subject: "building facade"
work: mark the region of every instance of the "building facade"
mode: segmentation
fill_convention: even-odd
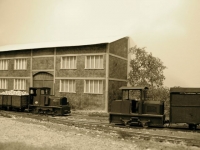
[[[111,101],[119,98],[120,94],[119,87],[127,84],[128,54],[128,46],[129,38],[125,37],[108,43],[102,43],[74,46],[61,46],[41,48],[39,47],[28,49],[23,49],[0,51],[0,92],[8,90],[17,90],[28,91],[29,87],[51,87],[51,95],[62,96],[66,96],[74,109],[104,110],[109,111],[109,106]]]

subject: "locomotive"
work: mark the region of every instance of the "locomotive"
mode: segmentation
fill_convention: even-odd
[[[160,127],[167,123],[171,124],[174,123],[187,123],[190,129],[196,129],[200,122],[200,88],[170,88],[170,112],[169,121],[165,120],[164,107],[164,101],[152,101],[148,100],[148,96],[147,95],[148,91],[148,87],[121,87],[120,90],[122,90],[122,99],[112,101],[111,106],[111,110],[109,114],[109,122],[115,124],[132,125],[137,124],[135,125],[140,125],[144,127],[147,126]]]
[[[49,114],[56,115],[63,115],[71,113],[71,108],[69,102],[68,102],[66,97],[61,97],[50,95],[50,91],[51,89],[47,87],[30,87],[29,90],[29,94],[27,95],[0,95],[0,108],[4,109],[5,110],[18,110],[22,111],[27,110],[28,112],[37,113]]]

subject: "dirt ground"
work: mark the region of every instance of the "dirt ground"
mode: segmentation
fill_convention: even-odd
[[[106,133],[104,132],[70,126],[56,124],[48,122],[35,120],[26,118],[17,118],[13,117],[11,118],[7,118],[0,116],[0,149],[3,150],[36,150],[34,149],[41,150],[75,150],[105,150],[109,149],[110,150],[141,150],[145,149],[152,150],[158,150],[175,149],[179,150],[190,149],[196,150],[200,148],[191,146],[187,147],[184,143],[174,144],[166,142],[160,142],[140,140],[141,139],[135,140],[130,140],[124,139],[113,133]]]

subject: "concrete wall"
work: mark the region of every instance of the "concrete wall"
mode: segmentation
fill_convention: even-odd
[[[82,79],[76,79],[76,93],[73,93],[59,92],[59,80],[56,80],[55,87],[55,91],[56,91],[55,95],[64,96],[66,96],[68,99],[73,108],[80,109],[98,110],[102,110],[105,109],[105,93],[101,94],[92,94],[84,93],[84,80]],[[105,82],[104,80],[103,84],[104,90],[105,88]]]
[[[77,55],[77,69],[60,69],[61,65],[61,57],[63,56],[57,56],[56,59],[56,77],[105,77],[105,56],[104,59],[104,69],[85,69],[85,59],[86,55],[84,55],[80,54],[82,55]],[[73,55],[76,56],[76,55],[77,54]],[[89,53],[88,55],[90,55]],[[105,55],[104,53],[103,55]]]
[[[128,38],[122,38],[122,39],[115,41],[109,44],[109,74],[108,93],[108,111],[110,111],[110,106],[112,101],[117,99],[121,99],[121,91],[118,89],[122,86],[126,86],[127,84],[127,72],[128,66],[127,68],[128,62]]]
[[[125,38],[127,37],[120,39],[111,43],[110,44],[109,52],[118,56],[120,56],[124,58],[125,58],[129,57],[127,56],[128,50],[128,42],[129,38]]]
[[[33,56],[37,56],[50,55],[54,55],[54,49],[56,48],[43,48],[39,49],[34,49],[32,50],[32,54]]]
[[[56,48],[56,69],[55,73],[57,80],[56,78],[55,85],[55,95],[64,96],[66,96],[74,108],[83,109],[90,109],[101,110],[105,109],[105,92],[102,93],[104,94],[92,94],[84,93],[84,80],[87,79],[100,79],[104,81],[103,84],[103,89],[105,89],[105,84],[106,64],[106,60],[105,56],[106,50],[106,44],[99,44],[95,45],[84,46],[66,47],[62,47]],[[103,55],[103,60],[104,58],[103,65],[103,69],[85,69],[85,57],[94,54],[98,54]],[[76,82],[76,93],[59,92],[59,85],[60,79],[69,79],[67,78],[74,79]],[[60,69],[61,65],[61,57],[64,56],[76,56],[77,64],[77,68],[75,69]]]
[[[112,78],[121,79],[125,79],[126,81],[127,77],[127,60],[122,59],[114,56],[109,56],[109,77]]]
[[[30,57],[31,55],[31,50],[19,50],[17,51],[12,51],[0,52],[0,58],[10,58],[13,57],[11,58],[16,57]]]
[[[7,59],[9,60],[8,65],[8,70],[0,70],[0,78],[6,78],[8,82],[8,89],[6,90],[13,90],[14,84],[13,86],[14,80],[15,79],[22,78],[27,80],[26,87],[27,92],[30,84],[30,61],[31,51],[29,50],[20,50],[18,51],[14,51],[0,52],[0,58]],[[14,60],[18,58],[26,58],[27,60],[27,69],[25,70],[14,70]],[[6,91],[4,89],[0,89],[0,92]]]
[[[80,46],[64,47],[57,47],[56,50],[56,55],[72,54],[81,54],[96,53],[105,53],[106,51],[106,44],[95,44],[97,45],[92,45]]]
[[[49,70],[54,69],[54,57],[53,56],[51,57],[39,57],[35,58],[34,56],[32,63],[32,69],[35,70]]]

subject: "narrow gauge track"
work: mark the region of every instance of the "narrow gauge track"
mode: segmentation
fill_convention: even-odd
[[[66,125],[69,126],[73,126],[92,130],[99,131],[106,133],[109,133],[118,137],[121,138],[128,140],[141,140],[139,139],[148,140],[146,141],[151,140],[159,142],[163,142],[166,141],[172,143],[180,143],[182,142],[186,144],[184,145],[191,146],[195,146],[200,147],[200,138],[194,138],[194,137],[190,139],[188,138],[175,136],[167,135],[156,134],[148,132],[145,132],[151,130],[152,128],[149,129],[149,130],[137,127],[133,126],[135,127],[115,126],[113,125],[108,123],[108,119],[107,122],[104,116],[102,120],[100,117],[90,117],[86,115],[80,116],[77,118],[70,115],[69,116],[65,116],[53,117],[48,115],[44,115],[27,113],[18,112],[6,111],[0,111],[0,116],[8,117],[12,118],[13,117],[18,118],[16,117],[21,117],[34,119],[36,120],[49,122]],[[184,130],[185,134],[189,133],[190,132],[191,133],[192,131],[188,130]],[[180,130],[177,131],[173,130],[172,131],[168,128],[166,129],[171,131],[169,132],[180,132]],[[160,129],[161,128],[156,128],[156,130],[164,130],[164,128]],[[193,131],[195,133],[200,133],[198,129],[197,131]]]

